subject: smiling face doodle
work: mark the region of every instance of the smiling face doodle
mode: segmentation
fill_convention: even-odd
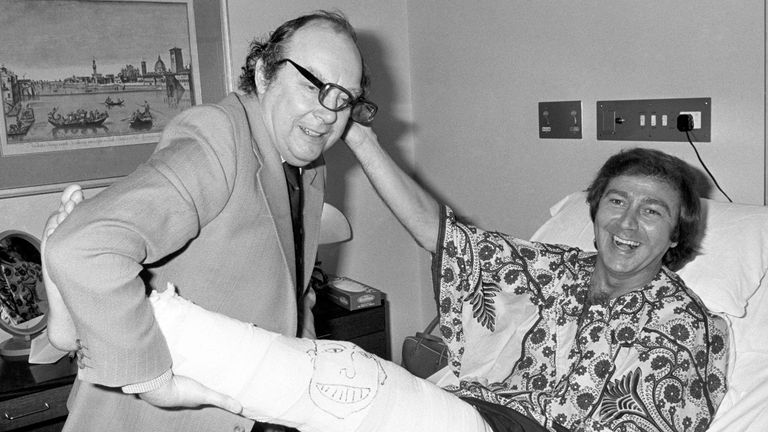
[[[338,418],[345,418],[351,414],[366,408],[375,398],[381,385],[386,381],[386,375],[381,366],[379,359],[351,343],[317,340],[315,344],[315,350],[309,352],[314,364],[314,371],[309,390],[310,398],[317,407]]]

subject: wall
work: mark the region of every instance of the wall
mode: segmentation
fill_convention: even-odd
[[[595,108],[596,100],[712,97],[712,142],[698,144],[699,153],[721,185],[736,202],[763,204],[765,191],[765,4],[762,0],[722,1],[639,2],[624,0],[608,2],[573,2],[564,0],[492,2],[448,0],[408,2],[414,109],[418,172],[461,213],[483,225],[528,238],[546,218],[548,207],[565,194],[585,187],[604,159],[622,147],[640,145],[663,149],[699,166],[694,152],[687,143],[648,143],[595,141]],[[539,140],[537,129],[537,102],[556,100],[582,100],[584,127],[582,140]]]

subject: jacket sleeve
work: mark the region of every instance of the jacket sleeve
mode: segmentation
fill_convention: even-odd
[[[75,323],[79,340],[81,364],[80,378],[93,383],[116,387],[152,380],[171,368],[171,359],[164,339],[154,320],[142,277],[143,265],[162,260],[178,252],[211,220],[221,211],[231,193],[237,163],[232,123],[224,111],[213,106],[200,106],[189,109],[175,118],[166,128],[154,154],[133,173],[80,204],[48,240],[46,258],[49,274],[60,290]]]

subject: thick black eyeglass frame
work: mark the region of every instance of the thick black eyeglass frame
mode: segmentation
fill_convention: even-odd
[[[325,108],[333,112],[339,112],[347,108],[351,107],[350,118],[356,122],[365,125],[369,125],[373,120],[378,109],[377,105],[363,97],[354,98],[351,92],[343,87],[334,83],[324,83],[306,69],[293,61],[289,59],[282,59],[275,64],[279,65],[285,63],[290,63],[298,72],[319,89],[318,96],[319,103]],[[347,102],[338,107],[334,108],[326,106],[323,102],[323,95],[327,93],[330,88],[334,88],[346,94],[349,98]]]

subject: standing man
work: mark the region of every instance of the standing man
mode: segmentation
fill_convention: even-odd
[[[240,405],[188,379],[172,375],[169,349],[155,321],[146,294],[151,287],[161,289],[172,281],[183,295],[205,308],[287,335],[314,335],[311,308],[315,298],[306,288],[316,252],[324,193],[325,169],[322,153],[337,142],[350,120],[369,124],[377,108],[363,98],[368,83],[354,30],[341,14],[318,12],[283,23],[265,42],[253,41],[240,81],[241,94],[231,94],[219,103],[194,107],[181,113],[166,127],[154,155],[133,173],[81,204],[47,241],[46,254],[49,276],[58,285],[76,328],[79,375],[68,404],[70,413],[64,431],[248,431],[253,422],[237,415]],[[291,187],[280,165],[284,162],[299,171],[299,182]],[[289,187],[299,194],[291,206]]]

